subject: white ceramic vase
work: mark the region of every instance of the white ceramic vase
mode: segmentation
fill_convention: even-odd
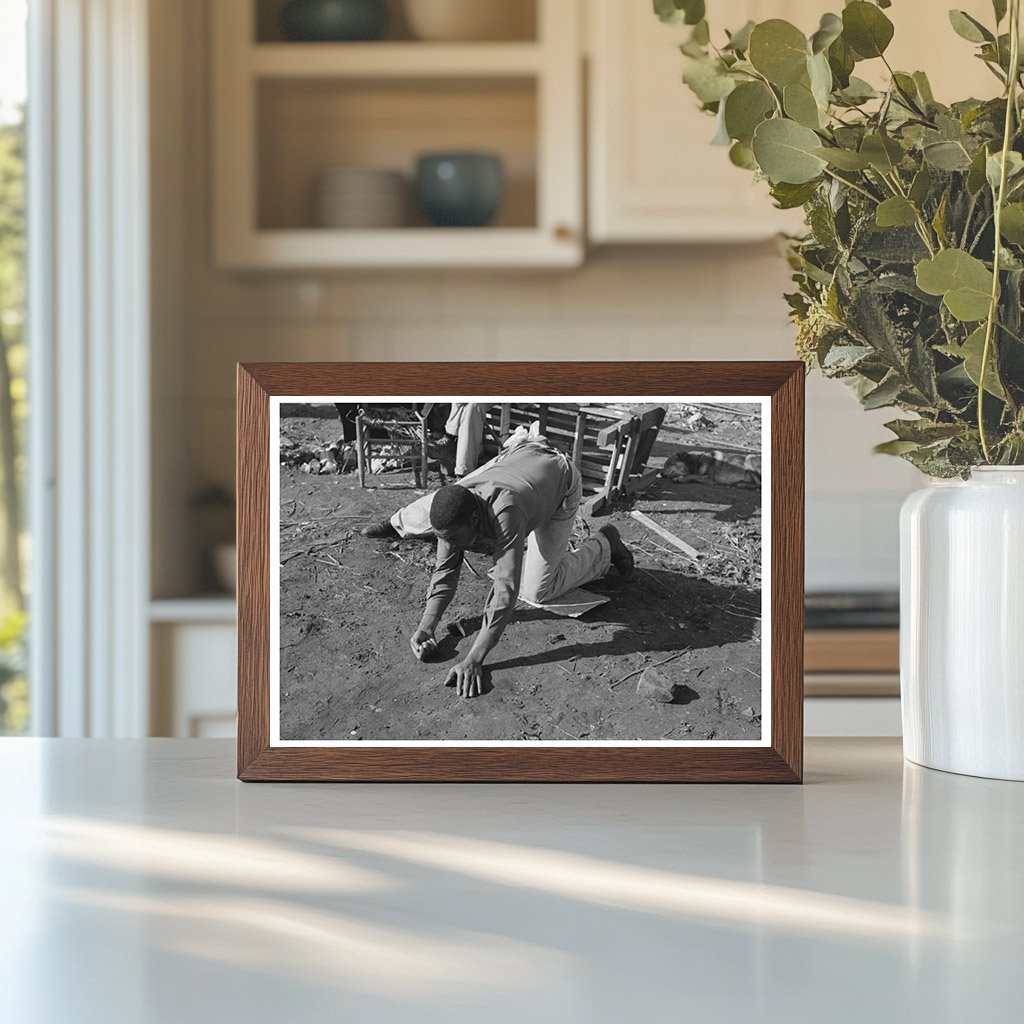
[[[909,760],[927,767],[963,774],[1024,781],[1024,467],[983,467],[975,469],[970,480],[937,481],[908,497],[901,512],[901,620],[900,651],[904,753]]]

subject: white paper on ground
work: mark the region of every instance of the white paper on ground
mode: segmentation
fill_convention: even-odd
[[[596,595],[581,588],[577,588],[562,595],[553,602],[542,604],[530,601],[520,596],[519,602],[533,608],[538,608],[560,616],[577,618],[609,602],[609,597]]]

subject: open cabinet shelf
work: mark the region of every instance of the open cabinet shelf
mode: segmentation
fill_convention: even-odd
[[[572,267],[583,261],[581,76],[577,5],[563,0],[536,0],[536,40],[440,44],[403,39],[362,43],[300,43],[267,40],[256,19],[266,17],[266,8],[251,0],[219,0],[213,8],[213,70],[214,250],[218,266],[240,270],[420,267]],[[457,151],[496,154],[503,164],[504,188],[499,210],[485,228],[432,227],[416,199],[415,170],[419,155]],[[401,177],[401,214],[390,219],[395,226],[341,228],[330,225],[319,212],[316,195],[327,175],[339,170],[382,171]]]

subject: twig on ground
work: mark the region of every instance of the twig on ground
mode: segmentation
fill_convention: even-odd
[[[759,614],[748,614],[731,610],[730,608],[722,605],[712,604],[710,606],[722,611],[733,616],[753,620],[760,620],[762,616]]]
[[[573,740],[577,740],[580,738],[572,734],[563,729],[555,723],[554,728],[559,732]]]
[[[575,672],[571,671],[561,664],[558,664],[557,668],[558,667],[571,676],[575,677]]]
[[[650,665],[646,665],[614,682],[608,684],[608,689],[612,690],[623,682],[640,675],[649,668],[659,667],[672,661],[677,659],[691,649],[687,647],[668,658]]]

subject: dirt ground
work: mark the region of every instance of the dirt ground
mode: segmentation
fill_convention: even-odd
[[[761,540],[760,493],[752,490],[659,480],[645,493],[584,525],[592,530],[613,522],[635,553],[638,571],[628,584],[611,575],[586,587],[612,600],[578,620],[536,610],[521,609],[490,657],[484,695],[467,701],[442,684],[448,670],[470,648],[490,583],[464,567],[457,596],[438,630],[439,650],[436,659],[421,664],[412,656],[408,641],[419,620],[434,558],[434,545],[419,541],[380,542],[361,537],[357,530],[421,495],[407,474],[389,474],[387,487],[361,490],[355,473],[310,476],[297,467],[281,465],[281,738],[285,740],[517,740],[756,740],[761,730]],[[693,407],[671,406],[649,466],[656,467],[688,445],[722,444],[760,451],[760,419],[757,411],[741,404],[732,410],[703,408],[704,421],[688,427]],[[282,443],[331,442],[340,434],[338,420],[299,416],[281,419]],[[661,670],[680,686],[675,704],[655,703],[636,692],[641,670],[670,658]],[[703,550],[695,563],[627,514],[633,507]],[[490,567],[484,555],[468,556],[481,575]],[[461,621],[467,638],[453,627]]]

